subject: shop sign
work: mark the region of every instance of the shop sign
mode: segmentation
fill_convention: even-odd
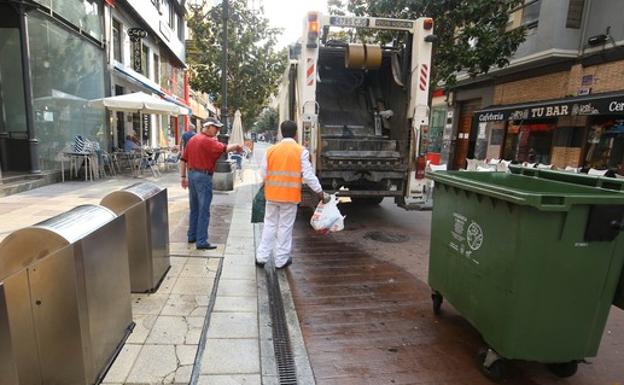
[[[133,70],[139,73],[142,73],[142,41],[138,40],[140,41],[132,41],[131,43],[132,57],[132,66]]]
[[[501,121],[505,120],[504,114],[499,112],[497,113],[489,113],[481,114],[479,117],[479,122],[483,122],[484,123],[488,122]]]
[[[147,36],[147,32],[140,28],[131,28],[127,31],[131,41],[131,48],[132,56],[131,54],[132,66],[133,70],[137,72],[142,73],[142,47],[142,39]]]
[[[586,116],[597,115],[624,114],[624,95],[602,98],[597,98],[590,100],[580,100],[555,103],[548,105],[530,107],[513,109],[502,109],[499,111],[476,112],[478,122],[483,123],[505,121],[514,121],[535,120],[547,118],[554,118],[568,116]]]

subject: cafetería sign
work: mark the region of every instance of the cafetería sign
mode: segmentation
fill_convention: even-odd
[[[521,121],[534,120],[572,116],[605,115],[624,115],[624,94],[620,93],[619,94],[601,95],[593,95],[536,103],[531,103],[516,105],[512,105],[488,108],[475,112],[475,117],[477,121],[481,123],[507,121]]]

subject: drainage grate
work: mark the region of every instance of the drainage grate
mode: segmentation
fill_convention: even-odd
[[[272,331],[274,350],[280,385],[297,385],[296,369],[292,352],[285,313],[277,274],[273,266],[267,264],[265,268],[269,301],[270,312],[272,324]]]

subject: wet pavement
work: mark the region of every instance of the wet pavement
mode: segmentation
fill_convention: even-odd
[[[301,210],[295,228],[294,262],[289,270],[288,277],[306,345],[317,384],[408,384],[447,385],[454,384],[477,385],[493,383],[481,374],[476,355],[485,346],[476,330],[447,303],[443,304],[443,313],[440,317],[433,316],[430,290],[426,282],[428,259],[430,212],[404,212],[386,200],[380,207],[343,206],[342,210],[347,216],[345,232],[324,236],[315,235],[307,222],[312,212]],[[624,384],[624,312],[613,307],[603,338],[598,357],[587,359],[591,364],[580,363],[577,375],[567,379],[558,379],[540,363],[511,362],[507,384],[540,385],[552,384],[615,385]]]

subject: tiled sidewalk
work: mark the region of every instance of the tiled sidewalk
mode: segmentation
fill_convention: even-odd
[[[169,204],[171,268],[155,294],[132,294],[133,321],[137,324],[102,382],[107,385],[184,384],[222,385],[227,384],[261,385],[261,369],[258,324],[258,293],[254,260],[254,244],[253,227],[250,222],[252,193],[259,178],[253,164],[237,179],[235,192],[215,195],[213,205],[220,207],[230,207],[231,215],[216,219],[214,207],[210,231],[212,239],[226,242],[213,251],[200,251],[183,241],[188,212],[188,193],[181,188],[176,174],[169,174],[157,179],[145,178],[168,189]],[[38,222],[82,204],[97,204],[108,193],[140,181],[133,178],[121,177],[97,182],[73,182],[52,185],[12,196],[0,198],[0,240],[15,230]],[[223,233],[229,221],[229,232]],[[219,228],[212,228],[215,222]]]
[[[153,294],[133,295],[133,316],[137,325],[104,380],[104,384],[125,384],[129,385],[158,384],[261,384],[258,328],[256,270],[254,263],[253,227],[250,222],[251,194],[257,177],[254,169],[247,169],[237,181],[237,187],[233,195],[234,207],[226,243],[211,251],[197,251],[193,245],[180,242],[172,242],[170,248],[172,266],[158,291]]]

